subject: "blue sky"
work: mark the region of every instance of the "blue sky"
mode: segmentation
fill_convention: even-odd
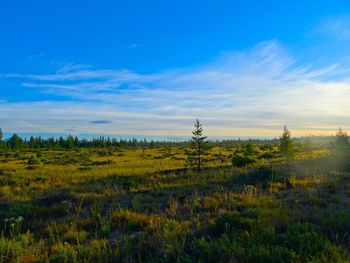
[[[233,136],[274,136],[279,134],[285,123],[295,135],[318,134],[330,134],[339,127],[350,128],[350,85],[349,81],[350,51],[350,5],[348,1],[243,1],[202,0],[152,1],[31,1],[1,0],[0,5],[0,126],[5,132],[132,134],[184,135],[191,131],[193,121],[197,116],[202,120],[209,135]]]

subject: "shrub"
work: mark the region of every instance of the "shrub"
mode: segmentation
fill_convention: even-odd
[[[271,159],[275,157],[276,156],[272,153],[270,152],[266,152],[264,153],[258,156],[260,157],[257,158],[262,159]]]
[[[330,242],[313,226],[309,224],[294,224],[289,226],[287,232],[276,236],[276,243],[288,248],[289,250],[294,251],[296,255],[298,255],[299,260],[303,262],[315,261],[330,262],[336,262],[340,260],[340,255],[338,249],[332,246]]]
[[[254,157],[240,153],[234,153],[232,157],[232,165],[236,167],[243,167],[248,165],[253,164],[257,161]]]
[[[215,221],[202,236],[196,238],[193,242],[195,256],[206,262],[229,262],[227,261],[249,262],[337,262],[341,261],[340,250],[334,246],[313,226],[309,224],[292,224],[283,229],[279,233],[275,231],[273,226],[270,225],[258,218],[256,213],[240,214],[237,212],[229,212],[218,217]]]
[[[150,216],[143,214],[137,213],[126,210],[124,211],[117,211],[113,213],[112,218],[113,225],[118,229],[122,230],[131,231],[138,231],[142,230],[146,228],[150,228],[155,227],[157,223],[159,220],[159,218],[155,216]]]
[[[93,166],[108,165],[116,163],[112,160],[105,160],[101,161],[94,161],[91,163]]]
[[[270,167],[264,166],[262,166],[257,169],[251,171],[237,178],[236,180],[240,180],[242,183],[246,184],[255,185],[259,184],[266,188],[268,187],[269,183],[274,182],[283,182],[288,180],[288,178],[283,178],[278,170],[277,171],[274,169]]]
[[[29,165],[36,165],[40,163],[39,159],[35,158],[37,157],[32,156],[32,158],[31,156],[27,163]]]

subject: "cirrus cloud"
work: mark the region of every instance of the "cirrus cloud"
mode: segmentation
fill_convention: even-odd
[[[27,102],[29,101],[14,102],[8,101],[0,104],[0,122],[13,131],[32,131],[59,132],[71,127],[80,132],[102,133],[97,124],[104,124],[103,133],[124,134],[128,133],[145,134],[187,134],[191,129],[193,118],[200,117],[204,122],[208,133],[212,135],[277,135],[285,122],[298,135],[310,133],[328,133],[341,125],[350,126],[350,122],[347,117],[350,113],[348,101],[350,94],[350,84],[346,78],[340,78],[338,73],[344,70],[335,64],[324,68],[316,68],[309,65],[299,65],[297,59],[291,56],[280,42],[274,40],[259,43],[248,50],[222,53],[215,61],[192,68],[173,69],[149,74],[139,73],[124,69],[109,69],[105,70],[70,66],[51,74],[1,74],[2,79],[20,81],[23,89],[31,89],[38,93],[50,94],[53,99],[49,101]],[[64,98],[59,101],[54,98]]]

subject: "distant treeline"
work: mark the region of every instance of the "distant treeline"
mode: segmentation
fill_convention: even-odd
[[[80,139],[76,136],[58,137],[43,138],[40,136],[36,137],[32,136],[28,139],[26,138],[22,138],[16,134],[14,134],[9,138],[3,141],[3,134],[0,127],[0,148],[5,149],[22,149],[29,148],[27,149],[42,148],[62,149],[83,148],[102,148],[107,147],[132,148],[148,148],[165,147],[176,146],[180,147],[189,145],[191,141],[157,141],[151,140],[149,141],[145,139],[141,140],[135,139],[119,139],[101,136],[97,138],[89,139]],[[279,139],[275,138],[276,139],[255,139],[243,140],[239,139],[233,140],[209,141],[212,146],[229,146],[238,145],[248,141],[254,144],[273,144],[278,143]],[[308,142],[317,145],[327,145],[335,136],[308,136],[306,137],[296,138],[292,139],[296,142]]]
[[[119,139],[101,136],[101,137],[90,139],[80,139],[76,136],[72,136],[53,138],[55,137],[45,138],[31,136],[29,139],[23,138],[14,133],[11,137],[5,140],[0,139],[0,148],[11,149],[22,149],[29,148],[27,149],[42,148],[61,149],[84,148],[103,148],[108,147],[129,148],[150,148],[165,147],[176,146],[180,147],[189,145],[191,141],[153,141],[155,140],[147,141],[146,139],[140,140],[134,139]],[[245,141],[239,139],[235,140],[210,141],[211,146],[230,146],[240,144]],[[253,140],[248,140],[252,143],[261,144],[275,143],[275,140],[263,140],[255,139]]]
[[[187,142],[180,142],[158,141],[154,141],[138,140],[134,138],[129,140],[106,137],[101,136],[101,137],[90,139],[80,139],[76,136],[71,136],[55,138],[53,137],[49,138],[35,137],[31,136],[29,139],[23,138],[14,133],[10,138],[6,140],[1,142],[3,148],[12,149],[35,148],[61,148],[68,149],[86,147],[96,148],[113,147],[129,148],[148,147],[150,148],[159,146],[163,146],[182,145],[187,144]]]

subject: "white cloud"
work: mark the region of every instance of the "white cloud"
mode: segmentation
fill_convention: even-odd
[[[213,62],[194,68],[175,69],[151,74],[141,74],[126,70],[100,70],[71,68],[52,74],[40,75],[36,74],[20,75],[1,75],[6,78],[17,78],[23,80],[22,86],[57,96],[65,96],[69,101],[0,103],[0,123],[13,131],[63,132],[68,128],[72,128],[79,132],[120,134],[125,133],[152,134],[188,134],[192,128],[193,119],[197,117],[202,118],[207,132],[212,135],[278,135],[285,123],[298,135],[313,133],[329,133],[339,126],[350,127],[350,106],[348,102],[350,95],[350,85],[347,80],[333,78],[343,70],[334,65],[324,68],[315,68],[309,65],[298,65],[297,60],[288,54],[283,46],[277,41],[262,42],[250,49],[240,52],[227,52],[222,54]],[[90,121],[102,119],[108,121],[100,131],[102,125],[94,125]]]
[[[339,40],[349,40],[350,38],[350,16],[337,16],[333,17],[329,17],[321,21],[318,25],[315,30],[316,33],[318,33],[335,38]]]
[[[76,64],[72,62],[65,64],[57,70],[57,73],[64,73],[72,71],[80,70],[84,70],[92,67],[91,66],[91,65],[80,64]]]

